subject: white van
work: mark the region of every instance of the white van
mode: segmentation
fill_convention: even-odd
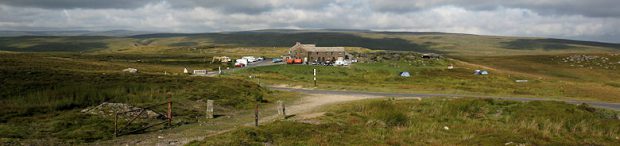
[[[250,62],[256,62],[257,61],[255,57],[253,56],[245,56],[241,58],[243,59],[247,59],[249,63]]]

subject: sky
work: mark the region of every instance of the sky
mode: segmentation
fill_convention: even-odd
[[[264,29],[361,29],[381,31],[444,32],[486,35],[548,37],[598,41],[620,43],[620,0],[259,0],[56,0],[0,0],[0,30],[26,31],[63,30],[89,30],[94,31],[121,30],[192,33],[255,30]]]

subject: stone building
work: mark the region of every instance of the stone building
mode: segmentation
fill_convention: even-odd
[[[314,44],[302,44],[298,42],[293,46],[289,49],[289,55],[290,59],[303,59],[303,63],[316,62],[320,63],[325,62],[333,62],[338,60],[342,61],[343,60],[347,60],[351,57],[345,53],[344,47],[318,47]]]

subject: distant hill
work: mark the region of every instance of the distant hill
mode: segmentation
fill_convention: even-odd
[[[120,37],[137,35],[154,33],[155,32],[138,31],[120,30],[98,31],[73,30],[71,31],[0,31],[0,37],[8,37],[29,36],[113,36]]]
[[[431,52],[455,56],[491,56],[514,55],[551,54],[580,53],[593,53],[620,52],[620,44],[588,41],[546,38],[520,37],[492,36],[453,33],[433,32],[393,32],[362,30],[332,29],[301,30],[293,29],[267,29],[260,30],[229,32],[197,33],[157,33],[137,32],[121,30],[96,32],[88,31],[59,31],[53,32],[25,31],[5,31],[4,36],[23,36],[21,37],[0,37],[0,50],[11,51],[27,51],[31,52],[48,51],[78,51],[113,50],[120,50],[136,52],[155,53],[160,50],[190,47],[194,48],[203,46],[207,48],[220,47],[290,47],[296,42],[316,44],[318,46],[336,46],[368,48],[374,50],[414,51],[427,53]],[[160,49],[139,49],[144,47],[155,47]]]
[[[219,45],[237,46],[246,47],[289,47],[296,42],[309,43],[317,44],[317,46],[335,46],[360,47],[378,50],[393,50],[406,51],[429,52],[439,53],[438,51],[429,49],[424,45],[397,38],[368,38],[353,34],[338,32],[331,32],[295,31],[291,32],[281,31],[276,32],[272,31],[246,31],[244,32],[214,33],[192,34],[149,34],[132,36],[132,38],[140,38],[142,39],[149,38],[187,37],[195,40],[200,39],[208,39]]]

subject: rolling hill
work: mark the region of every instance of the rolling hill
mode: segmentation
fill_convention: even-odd
[[[319,46],[334,46],[357,47],[379,50],[413,51],[418,52],[431,52],[454,56],[491,56],[576,53],[595,53],[620,52],[620,44],[547,38],[508,37],[432,32],[378,32],[362,30],[276,30],[264,30],[233,32],[211,33],[166,33],[142,34],[129,36],[115,35],[107,35],[103,33],[92,33],[74,32],[80,34],[86,34],[87,36],[78,35],[70,36],[34,36],[4,37],[0,38],[0,50],[23,52],[80,52],[84,51],[91,52],[121,53],[125,52],[140,53],[159,53],[182,48],[222,48],[245,47],[289,47],[296,42],[315,43]],[[47,35],[44,33],[36,35]]]

